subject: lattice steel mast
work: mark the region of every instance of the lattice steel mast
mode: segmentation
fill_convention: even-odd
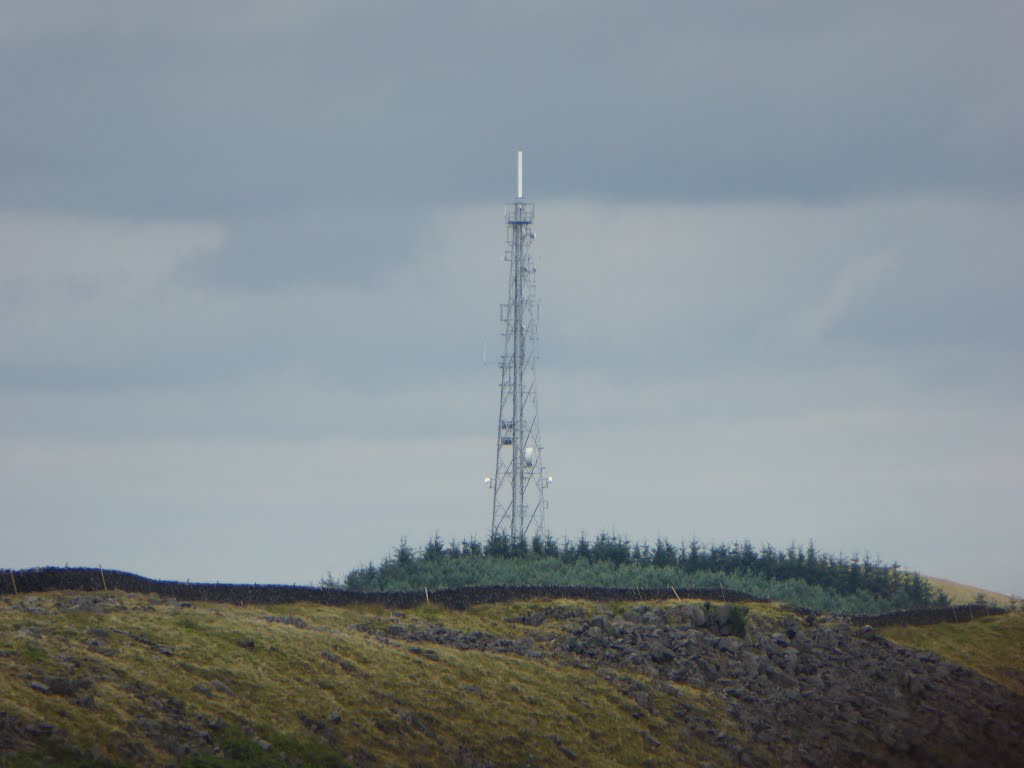
[[[504,350],[499,363],[501,371],[501,389],[498,424],[495,475],[486,481],[493,490],[492,533],[506,533],[513,541],[544,530],[544,518],[547,506],[543,493],[551,481],[543,466],[539,428],[535,370],[539,312],[536,296],[536,269],[529,249],[533,239],[534,206],[523,198],[522,151],[517,152],[518,174],[517,197],[506,206],[507,247],[504,259],[509,262],[508,301],[501,306],[501,319],[505,323]]]

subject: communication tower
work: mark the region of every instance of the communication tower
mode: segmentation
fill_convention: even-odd
[[[539,427],[535,367],[537,354],[539,307],[536,298],[536,268],[529,249],[534,239],[534,206],[523,197],[523,154],[520,149],[517,153],[518,176],[517,193],[514,201],[506,205],[506,244],[505,259],[509,265],[508,299],[499,309],[504,326],[504,351],[500,358],[501,388],[498,422],[495,473],[485,481],[493,491],[492,533],[504,533],[514,540],[543,531],[547,503],[543,494],[552,481],[543,466]]]

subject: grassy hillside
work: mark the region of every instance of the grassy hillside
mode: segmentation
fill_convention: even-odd
[[[978,596],[982,595],[987,603],[1003,607],[1010,607],[1014,599],[1009,595],[963,584],[940,578],[926,576],[925,578],[935,589],[940,590],[948,596],[953,604],[972,604],[978,601]]]
[[[74,766],[163,765],[199,766],[544,765],[631,766],[724,765],[783,765],[806,758],[821,764],[842,764],[855,756],[896,765],[932,764],[939,753],[992,765],[992,753],[1014,761],[1024,754],[1019,722],[1024,700],[925,655],[908,654],[845,622],[796,616],[776,603],[710,607],[688,601],[608,604],[563,600],[478,605],[460,612],[427,604],[401,612],[378,607],[252,606],[194,603],[136,594],[55,592],[0,598],[0,766],[35,766],[47,759]],[[1024,675],[1020,615],[956,626],[887,631],[893,638],[944,654],[1012,686]],[[998,739],[980,737],[987,723],[1009,717]],[[918,735],[936,730],[959,741],[935,743]],[[858,717],[844,722],[829,713],[857,711]],[[897,685],[878,686],[879,675]],[[917,691],[913,680],[929,681]]]
[[[466,653],[435,646],[428,651],[364,631],[393,623],[389,610],[328,608],[308,604],[276,607],[240,607],[211,604],[188,605],[120,593],[93,603],[93,595],[47,594],[0,602],[0,709],[27,728],[22,758],[0,758],[2,765],[34,765],[42,753],[57,753],[86,755],[98,765],[181,762],[219,749],[222,760],[205,759],[203,765],[253,765],[284,765],[295,759],[311,765],[344,765],[361,763],[448,765],[487,759],[500,765],[563,764],[571,753],[586,765],[675,765],[681,756],[675,750],[657,752],[645,743],[644,733],[673,740],[666,717],[633,718],[636,707],[618,685],[592,670],[504,653]],[[504,604],[454,612],[424,606],[402,617],[412,623],[443,619],[446,626],[516,638],[534,632],[503,620],[529,606]],[[680,704],[718,720],[723,705],[700,691],[652,691],[653,706],[669,716]],[[714,749],[699,740],[679,746],[691,761],[713,756]]]
[[[891,627],[884,630],[885,637],[906,646],[932,652],[970,668],[1011,690],[1024,696],[1024,613],[1014,612],[1006,615],[982,618],[963,624],[948,623],[918,627]]]

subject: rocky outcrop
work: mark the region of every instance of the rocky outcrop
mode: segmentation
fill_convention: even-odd
[[[747,617],[728,604],[681,602],[667,607],[636,606],[624,612],[586,617],[580,609],[555,604],[510,620],[539,630],[531,637],[511,639],[480,632],[462,632],[430,622],[407,623],[403,614],[394,614],[389,625],[360,627],[383,639],[415,643],[408,650],[438,661],[429,644],[460,650],[509,653],[530,657],[545,657],[595,669],[615,683],[637,704],[636,718],[651,706],[651,686],[675,683],[720,697],[736,729],[731,737],[716,722],[696,712],[680,710],[688,731],[731,752],[737,764],[751,766],[776,761],[789,765],[1024,766],[1024,698],[959,665],[891,643],[869,625],[859,625],[846,619],[824,620],[809,616],[772,620]]]
[[[500,637],[479,631],[463,632],[432,623],[417,623],[410,625],[395,622],[382,629],[376,629],[369,626],[359,626],[355,628],[381,637],[415,643],[427,643],[447,646],[460,651],[471,650],[499,653],[508,653],[537,658],[544,655],[536,650],[533,638],[519,639]],[[410,650],[427,658],[436,657],[435,652],[413,645]]]
[[[787,764],[826,765],[1024,765],[1024,698],[973,672],[930,653],[915,652],[891,643],[872,628],[843,620],[820,623],[792,618],[736,636],[726,606],[700,606],[691,604],[663,610],[637,607],[619,616],[602,615],[570,625],[562,649],[587,663],[616,666],[712,692],[726,700],[728,710],[749,743],[764,745],[765,751]],[[756,754],[740,752],[740,763],[757,764]]]

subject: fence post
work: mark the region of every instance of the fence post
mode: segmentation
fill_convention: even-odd
[[[10,575],[15,596],[19,594],[15,579],[14,570],[10,568]]]
[[[429,594],[427,587],[424,587],[424,591],[426,599],[426,603],[429,607],[430,603]]]
[[[670,588],[674,594],[677,599],[681,602],[682,602],[682,600],[675,588],[675,587],[670,585]]]
[[[105,581],[105,577],[102,565],[100,563],[99,568],[104,592],[108,591],[107,586]]]

